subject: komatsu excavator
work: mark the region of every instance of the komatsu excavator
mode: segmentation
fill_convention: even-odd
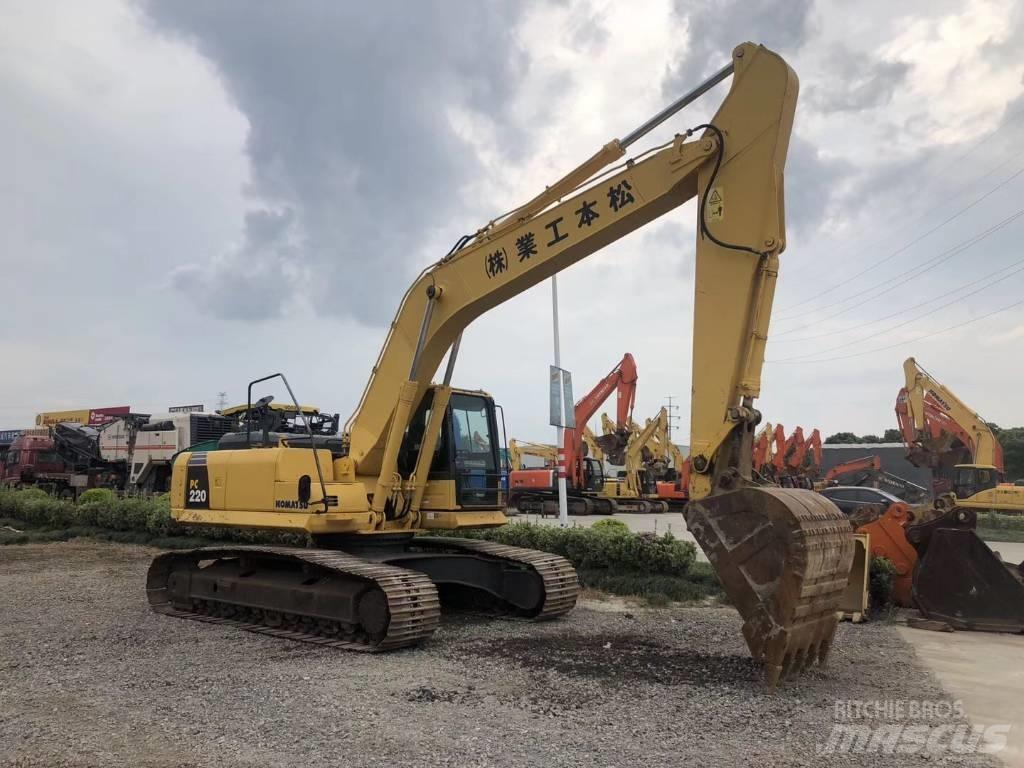
[[[651,420],[637,433],[630,436],[625,452],[624,471],[621,477],[614,479],[606,479],[601,495],[614,501],[619,512],[654,513],[668,512],[668,503],[658,498],[656,480],[653,474],[647,468],[645,460],[650,443],[659,430],[664,430],[667,424],[667,410],[663,407],[659,412],[655,419]]]
[[[444,258],[426,269],[405,294],[358,406],[339,441],[311,438],[269,448],[181,453],[174,464],[171,498],[172,516],[181,523],[308,533],[314,549],[228,546],[160,554],[149,569],[149,604],[159,612],[344,648],[381,651],[418,643],[431,635],[440,619],[440,602],[469,600],[537,620],[562,615],[573,607],[579,586],[569,562],[553,555],[472,540],[414,535],[422,531],[498,526],[505,522],[500,481],[498,417],[491,396],[451,385],[461,334],[476,317],[694,198],[698,198],[693,342],[690,497],[685,519],[743,619],[743,634],[769,685],[826,657],[834,637],[837,606],[847,582],[854,548],[851,528],[834,504],[810,491],[759,486],[751,478],[752,441],[760,416],[755,408],[780,257],[785,245],[783,174],[797,98],[798,78],[780,56],[754,43],[739,44],[727,66],[622,139],[614,140],[524,205],[460,240]],[[731,74],[730,91],[710,121],[677,134],[670,141],[618,163],[639,139]],[[430,382],[447,354],[442,383]]]
[[[897,399],[897,414],[906,413],[900,420],[909,459],[915,463],[936,468],[942,463],[942,454],[951,449],[954,439],[969,451],[970,462],[953,465],[952,491],[936,498],[936,508],[943,510],[955,507],[1024,513],[1024,487],[1003,482],[1003,451],[995,433],[978,413],[966,405],[949,389],[937,381],[911,357],[904,362],[905,385]]]
[[[542,459],[546,467],[556,465],[558,454],[557,448],[553,445],[540,444],[524,441],[520,441],[513,438],[508,441],[507,452],[509,466],[512,471],[526,469],[523,460],[523,456],[532,456]]]
[[[915,432],[907,436],[909,459],[926,457],[938,441],[946,442],[941,429],[931,430],[936,424],[950,423],[958,438],[970,451],[973,463],[954,466],[953,492],[934,499],[935,515],[905,528],[906,539],[916,550],[917,562],[913,569],[912,598],[926,618],[947,624],[953,628],[1024,632],[1024,564],[1007,564],[975,533],[978,509],[1024,511],[1024,488],[1000,482],[1002,471],[1002,450],[989,424],[909,357],[904,363],[905,385],[897,401],[897,413],[903,408]]]

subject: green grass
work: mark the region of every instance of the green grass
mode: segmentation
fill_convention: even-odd
[[[1020,543],[1024,543],[1024,531],[1009,529],[999,529],[978,527],[976,530],[977,535],[982,539],[986,541],[997,542]]]

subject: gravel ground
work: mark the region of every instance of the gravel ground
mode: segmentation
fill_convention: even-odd
[[[144,575],[153,549],[82,541],[0,548],[0,766],[394,766],[591,766],[865,765],[995,765],[989,758],[961,756],[816,755],[834,725],[836,700],[950,700],[889,624],[842,625],[828,669],[814,671],[772,695],[758,689],[757,670],[742,645],[738,617],[732,609],[706,607],[641,610],[590,600],[564,620],[537,624],[452,615],[424,647],[383,655],[335,651],[152,614],[144,601]]]

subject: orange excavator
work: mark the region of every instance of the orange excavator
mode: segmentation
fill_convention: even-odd
[[[930,468],[933,472],[932,493],[936,498],[952,490],[952,479],[957,465],[971,464],[974,459],[974,440],[966,428],[950,415],[933,391],[927,390],[923,397],[923,429],[918,429],[910,407],[908,389],[902,386],[897,396],[895,408],[898,426],[906,448],[907,459],[916,466]],[[1004,468],[1001,445],[993,449],[993,462],[1001,476]]]
[[[877,455],[872,455],[851,460],[837,464],[826,471],[823,480],[824,485],[837,484],[860,485],[859,480],[866,475],[881,471],[881,458]],[[840,482],[846,480],[850,482]]]
[[[815,428],[811,433],[809,437],[805,439],[802,427],[798,426],[791,437],[791,442],[788,446],[788,454],[785,459],[786,474],[792,481],[795,487],[811,487],[814,479],[820,474],[822,463],[822,442],[819,429]]]
[[[819,490],[832,485],[840,485],[870,487],[888,491],[910,504],[919,504],[928,500],[929,490],[906,479],[886,471],[882,467],[881,457],[877,455],[869,455],[837,464],[826,471],[822,480],[815,483],[815,489]]]
[[[564,456],[569,515],[612,514],[617,510],[614,499],[599,496],[604,486],[603,462],[588,455],[584,447],[584,430],[588,422],[613,392],[617,393],[617,427],[615,432],[596,437],[597,443],[610,463],[626,463],[614,461],[616,456],[624,457],[630,434],[629,427],[636,395],[637,371],[635,360],[630,353],[626,353],[618,364],[575,404],[574,411],[576,428],[564,430]],[[523,513],[556,513],[558,500],[557,481],[557,467],[532,469],[513,469],[509,475],[509,506]]]
[[[753,470],[763,478],[768,478],[774,475],[772,468],[774,433],[774,427],[769,421],[759,432],[755,439],[753,453]]]

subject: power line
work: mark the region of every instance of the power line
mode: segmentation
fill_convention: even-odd
[[[1009,162],[1018,158],[1024,153],[1024,148],[1004,157],[984,173],[962,184],[959,192],[955,192],[949,197],[917,214],[909,221],[917,221],[964,195],[971,186],[986,178],[1005,166]],[[956,156],[946,163],[925,174],[925,179],[938,176],[941,172],[963,160],[986,144],[984,141],[977,141],[970,149]],[[1013,123],[1024,115],[1024,109],[1020,109],[1005,118],[1001,124],[993,131],[985,135],[985,139],[990,140],[1002,130]],[[871,248],[884,242],[889,237],[882,237],[871,243],[866,247]],[[809,299],[781,310],[784,313],[813,299]]]
[[[937,300],[941,299],[994,277],[1000,273],[1017,266],[1024,265],[1024,259],[1019,260],[1004,266],[982,277],[968,283],[960,285],[951,290],[928,299],[910,307],[905,307],[891,314],[867,322],[863,325],[870,325],[888,320],[932,303]],[[807,341],[843,334],[847,330],[828,331],[808,336],[777,340],[769,337],[768,341],[782,344]],[[1023,270],[1015,270],[999,279],[1007,277]]]
[[[1024,300],[1020,300],[983,315],[942,329],[889,345],[847,355],[811,360],[794,360],[790,361],[778,360],[765,360],[766,363],[773,363],[791,362],[797,364],[810,364],[839,361],[863,356],[892,349],[946,333],[988,318],[1005,311],[1024,305]]]
[[[835,291],[894,258],[922,240],[956,219],[982,202],[1003,187],[1024,173],[1024,168],[1022,168],[950,216],[897,249],[851,276],[846,278],[842,282],[836,283],[821,292],[780,311],[784,313],[805,305]],[[800,318],[800,313],[786,317],[778,317],[779,321]]]
[[[936,255],[922,263],[889,278],[880,283],[876,283],[842,300],[837,304],[842,304],[872,292],[889,282],[888,287],[874,294],[872,300],[879,298],[901,287],[904,282],[894,282],[915,273],[920,275],[944,263],[1012,223],[1024,215],[1023,208],[1000,222],[956,245]],[[817,323],[845,314],[857,307],[846,307],[830,314],[815,319]],[[776,338],[785,336],[803,329],[799,326],[775,334]]]
[[[860,338],[833,347],[779,360],[776,362],[790,362],[831,352],[862,342],[893,331],[924,318],[985,290],[996,281],[989,283],[963,296],[936,307],[918,316]],[[1024,267],[1019,267],[1013,274],[1024,271]]]
[[[1024,155],[1024,147],[1002,158],[983,173],[962,183],[958,183],[959,188],[938,202],[920,211],[902,222],[901,226],[896,230],[874,240],[856,250],[860,252],[872,249],[892,239],[893,235],[908,229],[909,225],[913,224],[926,218],[933,213],[951,204],[971,192],[971,187],[984,180],[998,171],[1006,168],[1008,163]],[[960,160],[985,145],[979,142],[970,150],[954,159],[956,161]],[[854,250],[850,247],[840,251],[840,255],[852,254]],[[927,174],[925,178],[938,175],[938,170]],[[1024,110],[1019,110],[1017,117],[1024,115]],[[954,165],[954,161],[946,165]],[[891,219],[884,223],[892,223]]]

